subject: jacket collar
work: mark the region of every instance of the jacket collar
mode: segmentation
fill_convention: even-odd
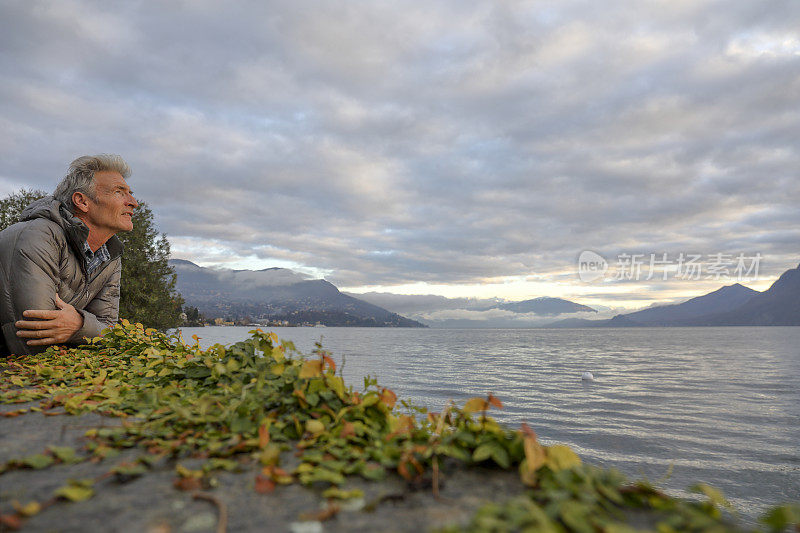
[[[89,229],[79,218],[75,216],[67,205],[51,196],[48,196],[35,201],[24,210],[21,216],[21,220],[30,220],[41,217],[50,219],[60,225],[63,229],[70,245],[77,257],[83,258],[83,247],[89,233]],[[115,235],[105,242],[112,261],[122,255],[124,248],[119,238]],[[85,266],[82,260],[81,264]]]

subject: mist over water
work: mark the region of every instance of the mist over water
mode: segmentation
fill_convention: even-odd
[[[377,377],[380,384],[393,389],[399,397],[440,412],[450,399],[459,402],[491,392],[502,400],[505,409],[491,414],[514,427],[525,420],[545,443],[568,443],[586,462],[618,469],[633,477],[646,477],[676,495],[700,480],[721,489],[742,514],[752,519],[766,506],[800,498],[800,327],[752,328],[677,328],[486,330],[363,328],[266,328],[295,343],[300,352],[308,354],[319,340],[344,370],[345,379],[359,391],[365,375]],[[228,344],[247,338],[249,327],[183,328],[185,339],[197,333],[204,347],[217,342]],[[592,372],[595,381],[581,381],[585,371]]]

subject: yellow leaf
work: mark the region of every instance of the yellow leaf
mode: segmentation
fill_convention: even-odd
[[[176,464],[175,470],[178,475],[183,478],[195,478],[199,479],[203,476],[203,472],[200,470],[191,470],[187,468],[181,464]]]
[[[322,362],[319,360],[309,360],[304,362],[299,374],[299,378],[309,378],[320,377],[322,374]]]
[[[273,375],[280,376],[282,375],[285,369],[285,365],[281,363],[282,364],[277,364],[272,366],[270,370]]]
[[[325,490],[322,495],[325,498],[331,499],[332,498],[345,500],[349,499],[362,498],[364,497],[364,492],[360,489],[344,490],[337,487],[332,487]]]
[[[301,474],[302,473],[308,473],[313,471],[315,467],[313,464],[304,462],[297,466],[295,470],[295,473]]]
[[[329,388],[335,392],[340,399],[345,400],[346,396],[345,386],[343,381],[341,377],[327,375],[325,380]]]
[[[519,471],[521,480],[524,485],[532,487],[536,485],[537,479],[537,470],[529,467],[528,460],[523,458],[519,466]]]
[[[535,486],[537,479],[537,471],[545,464],[546,458],[546,453],[544,447],[539,444],[535,435],[532,431],[524,435],[523,445],[524,447],[525,458],[521,463],[519,469],[522,482],[528,486]]]
[[[273,349],[272,348],[271,354],[275,361],[280,362],[284,360],[285,358],[285,349],[283,345],[281,345],[277,347]]]
[[[280,456],[281,451],[279,446],[274,443],[270,443],[265,446],[263,450],[259,456],[259,460],[262,465],[274,465],[278,463]]]
[[[479,397],[475,397],[468,400],[464,403],[463,411],[470,413],[487,410],[489,406],[488,402],[483,398]]]
[[[314,435],[316,435],[325,431],[325,425],[320,421],[315,419],[311,419],[306,422],[306,431]]]
[[[17,502],[15,499],[12,504],[16,512],[26,517],[30,517],[38,514],[41,510],[41,506],[37,501],[33,501],[23,506]]]
[[[581,465],[581,460],[567,445],[553,445],[546,448],[547,458],[545,463],[551,470],[556,471]]]
[[[66,499],[73,502],[83,501],[91,498],[94,492],[93,488],[77,484],[72,484],[59,488],[55,493],[55,495]]]
[[[528,462],[529,468],[535,471],[545,464],[547,456],[544,447],[539,444],[535,437],[525,436],[524,439],[524,449],[525,457]]]

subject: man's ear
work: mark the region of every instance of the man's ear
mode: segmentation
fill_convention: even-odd
[[[72,201],[77,211],[84,213],[88,213],[89,209],[89,202],[90,200],[89,196],[82,192],[77,191],[72,194]]]

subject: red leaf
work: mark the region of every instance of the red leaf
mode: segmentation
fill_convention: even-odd
[[[536,433],[532,429],[527,423],[523,422],[521,425],[521,430],[525,435],[533,437],[535,439],[537,438]]]
[[[0,514],[0,524],[8,527],[14,530],[19,530],[23,522],[18,514]]]
[[[270,441],[270,437],[269,428],[267,424],[263,424],[258,428],[259,440],[259,446],[262,448],[266,447]]]
[[[202,485],[200,478],[179,478],[174,480],[173,485],[176,489],[183,491],[192,491],[199,490]]]
[[[488,403],[493,406],[499,409],[503,409],[503,405],[499,399],[492,394],[490,392],[488,395]]]
[[[381,392],[381,399],[384,404],[391,409],[393,408],[397,400],[397,397],[395,393],[389,389],[384,388]]]
[[[328,364],[329,368],[335,372],[336,368],[336,366],[335,362],[332,358],[327,355],[323,354],[322,357],[324,362]]]
[[[258,473],[255,480],[255,491],[262,494],[268,493],[272,492],[275,488],[275,482],[268,478]]]
[[[401,461],[398,465],[397,469],[399,474],[405,479],[411,481],[412,477],[406,466],[406,465],[405,461]]]
[[[299,518],[304,521],[315,521],[322,522],[335,517],[340,512],[340,507],[336,504],[331,503],[327,508],[318,511],[303,513],[300,514]]]
[[[352,435],[355,435],[355,429],[354,424],[348,421],[343,421],[343,428],[339,435],[340,438],[345,438]]]

